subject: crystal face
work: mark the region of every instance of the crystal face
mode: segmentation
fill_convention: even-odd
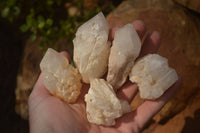
[[[138,56],[140,52],[141,48],[141,42],[139,37],[132,24],[128,24],[124,26],[116,31],[114,38],[113,45],[112,45],[109,58],[108,69],[107,81],[112,85],[115,90],[116,90],[122,86],[126,80],[128,75],[129,74],[135,60]]]
[[[110,53],[110,42],[108,42],[108,37],[109,29],[108,24],[102,12],[100,12],[95,16],[91,19],[79,27],[76,33],[76,37],[73,41],[74,45],[74,61],[76,65],[76,66],[81,74],[82,78],[85,83],[89,83],[90,81],[91,80],[95,78],[99,78],[104,75],[107,70],[109,51]]]
[[[54,50],[50,48],[47,51],[40,64],[40,66],[44,79],[44,84],[51,94],[56,96],[60,98],[68,103],[74,103],[77,99],[80,94],[80,92],[82,85],[81,81],[81,77],[77,69],[75,69],[70,65],[68,61],[65,57]]]
[[[154,99],[158,98],[172,85],[178,80],[178,77],[176,71],[168,66],[168,60],[165,58],[157,54],[149,54],[139,59],[134,65],[129,76],[129,79],[133,82],[134,82],[138,84],[141,98],[150,99]]]
[[[104,125],[108,126],[115,125],[115,119],[118,118],[123,115],[123,114],[131,111],[131,108],[127,101],[121,100],[119,100],[116,96],[115,92],[110,84],[108,83],[103,79],[95,79],[91,81],[91,86],[88,92],[89,93],[85,95],[86,107],[87,117],[89,122],[94,123],[100,125]]]

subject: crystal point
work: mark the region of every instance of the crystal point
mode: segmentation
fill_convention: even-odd
[[[110,48],[110,44],[108,41],[108,35],[109,31],[108,24],[102,12],[100,12],[95,16],[79,27],[76,33],[76,37],[73,41],[74,45],[74,61],[81,74],[82,78],[85,83],[89,83],[90,81],[91,80],[95,78],[99,78],[104,75],[105,72],[107,71],[108,59]]]
[[[100,125],[104,125],[108,126],[115,125],[115,119],[118,118],[123,115],[123,114],[131,111],[131,108],[127,101],[121,100],[119,100],[116,96],[115,92],[110,84],[108,83],[103,79],[95,79],[91,81],[91,86],[88,92],[89,93],[85,95],[86,107],[87,117],[89,121],[89,122],[94,123]]]
[[[126,80],[129,73],[132,67],[135,60],[138,56],[140,52],[141,46],[141,42],[139,37],[132,24],[128,24],[124,26],[116,31],[114,38],[113,45],[112,45],[109,58],[108,69],[107,81],[112,85],[115,90],[116,90],[122,86]]]
[[[169,67],[168,64],[168,60],[165,58],[157,54],[149,54],[139,59],[134,65],[129,75],[129,79],[133,82],[137,83],[138,84],[141,98],[150,99],[156,99],[160,97],[168,88],[178,80],[178,76],[175,70]]]
[[[65,57],[54,50],[50,48],[47,51],[40,64],[40,66],[44,79],[44,84],[47,89],[51,94],[56,96],[60,98],[68,103],[74,103],[77,99],[80,94],[80,92],[82,85],[81,81],[81,77],[77,69],[75,69],[70,65],[68,61]]]

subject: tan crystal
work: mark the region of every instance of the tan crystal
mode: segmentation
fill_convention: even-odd
[[[111,85],[108,83],[103,79],[93,79],[91,82],[91,86],[88,92],[89,93],[85,95],[86,107],[87,117],[89,122],[94,123],[99,125],[103,125],[108,126],[115,125],[115,119],[118,118],[123,115],[123,114],[131,111],[131,108],[127,101],[121,100],[118,99]]]
[[[115,90],[116,90],[122,86],[126,80],[128,75],[129,74],[135,60],[138,56],[140,52],[141,46],[141,42],[139,37],[132,24],[128,24],[124,26],[116,31],[114,38],[113,45],[112,45],[109,58],[108,69],[107,81],[112,85]]]
[[[81,89],[82,85],[81,80],[81,76],[78,71],[78,70],[73,68],[65,57],[54,50],[50,48],[47,51],[40,64],[40,66],[44,79],[44,84],[51,94],[56,96],[60,98],[68,103],[74,103],[77,99],[80,94]]]
[[[136,62],[133,67],[129,76],[129,79],[133,82],[137,83],[137,84],[139,87],[140,94],[141,98],[150,99],[154,99],[158,98],[171,86],[178,80],[178,77],[176,71],[168,66],[168,60],[165,58],[157,54],[150,54],[143,57],[137,61]]]
[[[102,12],[100,12],[94,17],[88,21],[78,28],[75,39],[73,40],[74,46],[74,61],[76,66],[81,74],[82,78],[85,83],[89,83],[90,81],[91,80],[95,78],[99,78],[104,75],[107,70],[109,52],[110,50],[110,44],[108,41],[108,35],[109,31],[108,24]]]

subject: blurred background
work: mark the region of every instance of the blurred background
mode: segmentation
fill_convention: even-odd
[[[68,51],[72,57],[73,49],[72,41],[77,28],[79,26],[100,11],[103,11],[108,21],[110,28],[115,27],[119,27],[138,19],[143,20],[147,27],[147,32],[154,30],[160,31],[162,38],[162,44],[159,50],[159,54],[168,58],[170,66],[176,69],[183,77],[183,84],[173,97],[157,115],[153,119],[142,132],[147,133],[200,133],[200,45],[200,1],[198,0],[110,0],[22,0],[0,0],[0,89],[0,132],[11,133],[29,133],[27,99],[37,79],[40,72],[39,65],[43,55],[47,48],[51,47],[59,51]],[[144,101],[137,95],[131,104],[133,109],[141,105]]]

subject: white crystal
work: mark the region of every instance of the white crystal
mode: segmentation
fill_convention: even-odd
[[[102,12],[100,12],[94,17],[88,21],[78,28],[75,39],[73,40],[74,46],[74,61],[76,66],[81,74],[82,78],[85,83],[89,83],[90,81],[91,80],[95,78],[99,78],[104,75],[107,70],[109,52],[110,50],[110,44],[108,41],[108,37],[109,29],[108,24]]]
[[[129,74],[132,67],[136,58],[137,58],[140,52],[141,48],[141,41],[137,33],[131,23],[126,25],[116,31],[114,38],[113,45],[112,45],[109,58],[108,69],[107,81],[112,85],[115,90],[116,90],[122,86],[126,80],[128,75]]]
[[[91,82],[91,86],[88,92],[89,93],[85,95],[86,107],[87,117],[89,121],[89,122],[94,123],[100,125],[104,125],[108,126],[115,125],[115,119],[118,118],[123,115],[123,114],[131,111],[131,108],[127,101],[121,100],[118,99],[111,85],[108,83],[103,79],[93,79]]]
[[[176,71],[168,66],[168,60],[165,58],[157,54],[150,54],[143,57],[137,61],[136,62],[133,67],[129,76],[129,79],[133,82],[137,83],[138,84],[141,98],[150,99],[154,99],[158,98],[173,84],[178,80],[178,77]]]
[[[82,85],[81,80],[81,76],[78,71],[78,70],[73,68],[65,57],[54,50],[50,48],[47,51],[40,64],[40,66],[44,79],[44,84],[51,94],[56,96],[60,98],[68,103],[74,103],[77,99],[80,94],[80,92]]]

